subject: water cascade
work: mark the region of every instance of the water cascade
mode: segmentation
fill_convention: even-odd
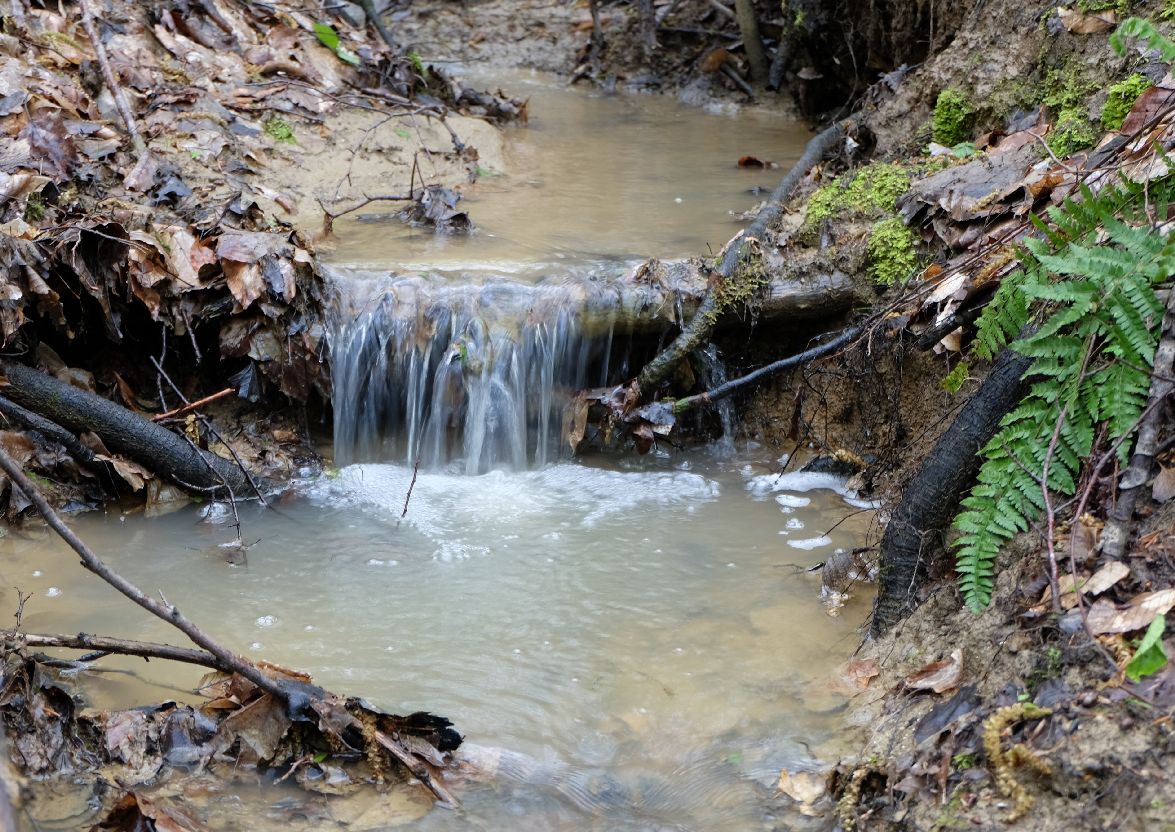
[[[590,280],[532,284],[509,281],[458,282],[436,277],[375,278],[336,268],[331,278],[336,295],[336,316],[331,335],[335,458],[340,465],[369,461],[402,461],[429,469],[452,468],[472,475],[496,469],[519,470],[548,463],[568,454],[561,442],[567,397],[582,389],[614,383],[628,371],[625,361],[612,362],[616,322],[607,298],[592,297]],[[593,309],[589,326],[584,312]]]

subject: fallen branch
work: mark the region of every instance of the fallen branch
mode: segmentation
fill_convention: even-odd
[[[218,663],[219,669],[238,674],[285,704],[289,710],[300,710],[302,701],[310,698],[304,693],[299,697],[293,694],[293,683],[278,681],[264,674],[250,661],[228,650],[205,633],[181,613],[179,609],[165,600],[161,601],[149,596],[102,561],[61,519],[13,459],[0,447],[0,468],[33,504],[46,522],[81,558],[83,566],[139,606],[180,630],[196,645],[209,653]]]
[[[76,461],[93,470],[101,469],[107,467],[95,457],[95,453],[70,432],[55,423],[28,410],[0,396],[0,412],[15,423],[61,445]]]
[[[1163,425],[1161,404],[1175,389],[1171,376],[1175,371],[1175,289],[1168,293],[1167,308],[1162,327],[1162,334],[1154,358],[1148,410],[1139,428],[1134,450],[1127,469],[1120,479],[1121,494],[1108,517],[1101,538],[1101,551],[1107,558],[1120,559],[1125,555],[1131,534],[1135,507],[1144,489],[1150,482],[1154,472],[1159,433]]]
[[[115,101],[116,107],[123,121],[136,152],[141,161],[148,151],[146,144],[141,135],[123,89],[119,83],[110,65],[108,56],[94,20],[89,0],[81,0],[82,23],[96,55],[97,62],[106,85]]]
[[[163,644],[99,636],[82,633],[74,635],[25,633],[14,630],[0,630],[0,639],[6,649],[15,646],[46,648],[63,648],[101,652],[105,654],[114,654],[163,659],[197,665],[225,672],[233,672],[232,668],[225,665],[212,654],[206,651]]]
[[[729,244],[717,272],[696,312],[674,341],[646,365],[633,383],[637,393],[652,392],[669,377],[680,362],[710,338],[719,317],[722,285],[743,265],[751,251],[752,241],[757,241],[780,216],[783,205],[810,170],[843,138],[861,116],[856,115],[832,125],[810,140],[800,158],[776,187],[752,224]]]
[[[941,540],[963,493],[974,482],[981,460],[979,452],[998,431],[1001,419],[1020,401],[1028,385],[1022,377],[1034,360],[1005,349],[996,361],[984,382],[966,403],[950,426],[937,441],[908,485],[885,530],[880,547],[879,591],[874,608],[870,631],[872,638],[880,637],[912,608],[932,554],[941,548]]]
[[[2,389],[8,400],[71,431],[93,431],[111,451],[123,454],[182,486],[215,495],[223,495],[230,491],[242,493],[251,487],[247,476],[237,465],[219,456],[193,447],[182,437],[145,418],[98,395],[79,389],[38,371],[8,359],[0,359],[0,367],[10,383]]]
[[[399,51],[393,36],[375,7],[373,0],[357,0],[358,4],[364,11],[367,19],[371,22],[384,42],[394,54]]]
[[[858,337],[866,330],[867,326],[863,324],[844,329],[830,341],[816,346],[788,358],[782,359],[755,370],[739,378],[727,382],[711,390],[673,401],[673,410],[675,414],[680,414],[701,406],[706,406],[762,379],[779,373],[787,369],[804,364],[825,356],[843,347]]]

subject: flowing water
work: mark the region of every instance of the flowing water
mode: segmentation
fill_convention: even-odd
[[[759,449],[735,444],[728,410],[724,443],[709,449],[582,462],[569,460],[559,439],[563,404],[570,391],[626,377],[624,333],[584,327],[581,286],[626,266],[631,252],[694,255],[703,240],[719,246],[736,228],[728,215],[757,201],[748,189],[775,177],[734,167],[743,153],[786,161],[803,147],[795,126],[763,116],[709,116],[652,98],[597,98],[532,82],[531,127],[514,133],[510,175],[484,177],[469,193],[469,207],[484,231],[473,238],[437,238],[383,223],[345,223],[332,271],[339,307],[331,345],[335,382],[337,472],[306,484],[276,511],[241,507],[248,562],[229,566],[219,545],[233,539],[222,506],[190,507],[162,517],[118,514],[77,518],[76,529],[127,578],[166,597],[236,650],[310,672],[318,683],[400,713],[424,708],[447,716],[500,767],[497,776],[462,787],[464,814],[425,810],[421,801],[359,828],[599,830],[768,830],[809,824],[773,792],[780,768],[809,769],[835,759],[845,740],[836,672],[856,646],[865,604],[859,599],[831,618],[821,605],[818,576],[805,571],[840,547],[860,546],[866,527],[827,477],[773,474],[779,464]],[[75,557],[48,535],[13,532],[0,542],[0,585],[32,593],[22,619],[28,631],[90,632],[170,642],[174,635],[78,568]],[[200,674],[197,670],[109,658],[86,682],[100,706],[182,697]],[[252,807],[249,828],[292,828],[289,819],[273,821],[277,797],[264,790],[235,798]],[[721,382],[723,365],[712,351],[699,363],[708,381]]]

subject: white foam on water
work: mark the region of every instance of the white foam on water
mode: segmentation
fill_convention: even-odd
[[[831,545],[831,538],[825,536],[821,536],[816,538],[793,540],[788,540],[786,544],[790,547],[803,550],[811,550]]]

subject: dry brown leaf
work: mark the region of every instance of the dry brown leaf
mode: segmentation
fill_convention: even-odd
[[[148,480],[153,478],[153,473],[137,463],[118,456],[109,456],[97,453],[94,458],[109,463],[126,483],[131,486],[132,490],[137,492],[143,488]]]
[[[1130,602],[1122,607],[1118,607],[1106,599],[1097,600],[1090,608],[1087,615],[1089,628],[1093,634],[1124,633],[1142,629],[1148,626],[1155,617],[1163,615],[1175,605],[1175,587],[1155,592],[1143,593],[1137,596]]]
[[[241,310],[248,308],[254,301],[261,297],[264,291],[264,284],[260,267],[255,263],[245,263],[232,260],[222,260],[221,263],[228,287]]]
[[[912,690],[930,690],[936,693],[942,693],[957,687],[962,677],[963,661],[962,648],[956,648],[946,659],[934,662],[907,677],[905,681],[906,687]]]
[[[1126,565],[1119,561],[1111,561],[1099,569],[1082,587],[1083,594],[1094,596],[1101,594],[1129,575],[1130,571]]]
[[[858,690],[864,690],[874,678],[880,674],[879,662],[874,658],[851,660],[848,664],[845,675],[851,686]]]
[[[1168,501],[1175,496],[1175,467],[1161,467],[1157,476],[1155,477],[1152,488],[1152,496],[1155,501],[1161,503]]]
[[[1078,10],[1060,6],[1057,11],[1059,19],[1066,30],[1074,34],[1085,35],[1102,33],[1114,28],[1116,24],[1116,15],[1114,11],[1109,9],[1090,13],[1083,13]]]

